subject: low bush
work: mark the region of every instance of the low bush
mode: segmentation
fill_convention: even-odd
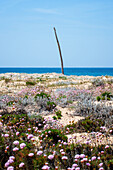
[[[29,85],[35,85],[37,83],[35,82],[27,81],[26,83],[27,87]]]

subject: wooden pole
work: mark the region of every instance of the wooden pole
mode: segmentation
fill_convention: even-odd
[[[61,62],[62,75],[63,74],[64,74],[63,62],[61,50],[58,38],[57,39],[57,35],[55,27],[54,28],[53,27],[54,31],[57,43],[59,51]]]

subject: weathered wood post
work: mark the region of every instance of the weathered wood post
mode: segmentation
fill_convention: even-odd
[[[61,50],[58,38],[57,39],[57,35],[55,27],[54,28],[53,27],[54,31],[57,43],[59,51],[61,62],[62,75],[63,74],[64,74],[63,62]]]

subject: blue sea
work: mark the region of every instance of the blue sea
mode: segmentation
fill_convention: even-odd
[[[64,74],[67,75],[76,75],[80,76],[82,75],[86,76],[84,75],[93,76],[103,76],[101,75],[106,76],[106,75],[110,76],[113,76],[113,68],[76,68],[78,67],[74,68],[73,67],[71,68],[64,68]],[[23,67],[17,68],[14,67],[10,68],[12,67],[7,68],[3,67],[5,68],[0,68],[0,73],[10,73],[8,72],[13,73],[31,73],[29,74],[34,73],[54,73],[52,72],[57,73],[61,73],[61,68],[45,68],[41,67],[43,68],[37,68],[25,67],[21,68]]]

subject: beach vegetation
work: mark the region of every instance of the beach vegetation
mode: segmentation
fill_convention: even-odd
[[[36,84],[36,82],[27,81],[26,84],[27,86],[31,85],[31,86]]]

